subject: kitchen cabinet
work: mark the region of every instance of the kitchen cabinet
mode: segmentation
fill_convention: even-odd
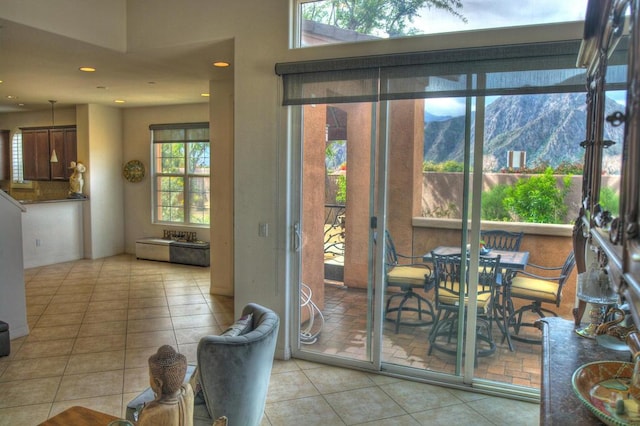
[[[0,180],[10,180],[10,136],[8,130],[0,130]]]
[[[69,168],[70,161],[77,161],[77,140],[75,127],[58,127],[54,128],[22,128],[22,135],[24,180],[67,180],[72,172]],[[54,150],[58,161],[53,163],[50,161]]]

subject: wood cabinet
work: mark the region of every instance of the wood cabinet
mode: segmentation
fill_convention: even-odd
[[[10,135],[8,130],[0,130],[0,180],[10,180]]]
[[[69,127],[59,128],[54,128],[22,129],[22,137],[24,172],[24,180],[67,180],[72,172],[69,168],[70,161],[77,161],[77,144],[76,131],[75,127]],[[51,162],[51,158],[54,151],[58,160],[57,162]]]

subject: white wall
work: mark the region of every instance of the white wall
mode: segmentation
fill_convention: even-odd
[[[120,167],[130,160],[139,160],[145,165],[145,177],[141,182],[133,183],[123,180],[124,208],[126,219],[124,227],[125,243],[125,252],[130,253],[135,253],[135,241],[140,238],[147,237],[161,237],[164,229],[195,231],[191,228],[162,225],[151,224],[151,149],[149,124],[158,124],[197,122],[209,122],[209,107],[208,103],[197,104],[163,107],[131,108],[123,111],[123,156]],[[210,232],[208,228],[197,229],[198,238],[204,241],[210,241]],[[211,156],[216,155],[212,149]]]
[[[78,160],[83,162],[88,168],[84,176],[84,194],[89,197],[89,202],[85,203],[84,218],[85,256],[93,259],[116,255],[124,252],[124,198],[122,170],[122,149],[123,145],[122,130],[122,113],[120,109],[98,105],[82,105],[77,107]]]
[[[84,257],[83,241],[83,206],[87,201],[61,201],[59,202],[50,202],[25,205],[26,211],[22,216],[22,235],[24,268],[30,268],[81,259]]]
[[[11,339],[29,334],[29,330],[26,315],[26,305],[24,279],[24,269],[22,255],[22,208],[4,192],[0,191],[0,236],[0,281],[0,319],[8,324]]]

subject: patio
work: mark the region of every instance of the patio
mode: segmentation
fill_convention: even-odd
[[[365,349],[366,325],[366,290],[353,288],[335,283],[326,283],[325,288],[324,326],[316,342],[306,347],[312,351],[358,359],[366,359]],[[513,341],[514,351],[510,351],[506,341],[502,342],[502,333],[494,322],[493,333],[497,348],[491,356],[478,358],[475,377],[539,389],[541,381],[541,346],[517,341]],[[428,337],[431,326],[412,327],[402,325],[396,335],[394,322],[385,321],[383,334],[382,355],[383,361],[397,365],[453,374],[455,370],[455,357],[436,351],[428,355],[429,344]],[[523,329],[520,334],[538,338],[539,331],[532,329]],[[434,292],[429,292],[426,297],[432,300]],[[571,309],[561,309],[567,313]],[[566,314],[562,317],[570,319]]]

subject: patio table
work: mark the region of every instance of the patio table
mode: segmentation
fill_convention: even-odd
[[[486,257],[495,257],[500,254],[500,265],[503,269],[501,280],[497,283],[499,302],[493,311],[500,314],[500,321],[496,321],[504,337],[507,341],[510,351],[514,352],[508,325],[510,313],[513,309],[510,293],[510,285],[516,271],[524,270],[528,262],[529,256],[529,252],[523,251],[509,251],[493,249],[485,255],[480,255]],[[461,254],[461,247],[457,246],[438,246],[432,251],[439,255]],[[424,262],[432,262],[431,255],[431,251],[423,256]]]

